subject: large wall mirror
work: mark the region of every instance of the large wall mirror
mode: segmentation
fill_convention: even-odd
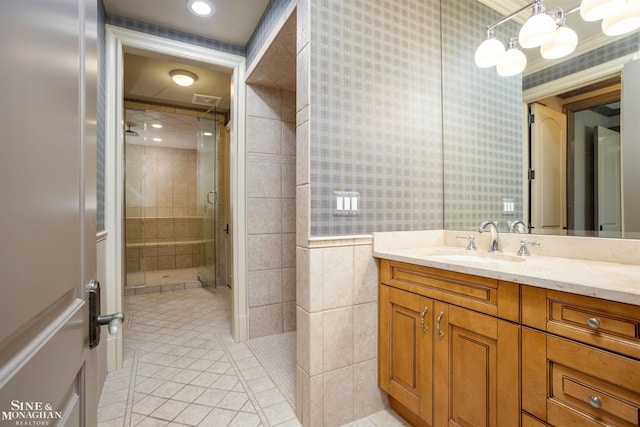
[[[640,110],[640,61],[634,61],[640,48],[640,31],[608,39],[602,33],[600,21],[586,23],[576,11],[567,15],[566,24],[578,32],[579,42],[574,54],[562,59],[548,60],[541,57],[538,49],[523,49],[529,62],[523,73],[508,77],[498,76],[496,67],[478,68],[474,61],[475,50],[482,41],[487,27],[526,5],[527,1],[481,0],[441,0],[442,29],[444,198],[444,228],[474,231],[483,220],[496,220],[501,231],[565,235],[640,238],[640,130],[637,117]],[[516,35],[529,14],[528,10],[494,28],[495,37],[507,45],[509,38]],[[558,7],[567,12],[580,4],[579,0],[573,2],[546,0],[544,4],[548,11]]]

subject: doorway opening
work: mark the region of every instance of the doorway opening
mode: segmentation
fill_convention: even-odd
[[[226,262],[229,258],[227,252],[229,206],[228,155],[229,149],[228,134],[225,130],[224,115],[213,112],[170,108],[175,112],[168,112],[166,108],[129,101],[125,101],[125,121],[127,128],[125,132],[125,255],[126,259],[125,294],[180,289],[203,286],[213,288],[221,285],[229,286],[227,271],[229,267]]]
[[[106,227],[109,233],[106,239],[106,279],[105,300],[108,312],[123,311],[123,300],[126,277],[124,202],[125,198],[125,133],[127,129],[123,99],[132,97],[125,96],[124,58],[125,52],[143,52],[148,56],[170,56],[177,59],[176,64],[187,64],[224,72],[229,77],[226,86],[230,93],[228,112],[225,113],[225,131],[228,135],[230,151],[228,156],[229,174],[229,197],[228,280],[231,285],[232,335],[236,341],[246,340],[248,335],[248,323],[246,287],[246,232],[245,217],[246,213],[245,154],[245,57],[205,47],[193,45],[107,24],[105,28],[107,65],[105,119],[105,182],[110,183],[105,190],[105,204],[108,208],[105,214]],[[158,104],[152,99],[160,90],[174,90],[171,80],[154,89],[144,84],[144,80],[133,80],[132,84],[139,92],[135,98],[146,104]],[[106,342],[109,370],[121,368],[123,361],[123,340],[121,335]],[[173,67],[159,74],[168,77]]]

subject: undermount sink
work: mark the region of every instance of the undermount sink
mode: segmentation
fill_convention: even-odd
[[[501,253],[488,253],[465,251],[454,251],[448,252],[438,251],[427,255],[430,259],[449,262],[472,263],[484,263],[482,264],[500,262],[525,262],[525,257]]]

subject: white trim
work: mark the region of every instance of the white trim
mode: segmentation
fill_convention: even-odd
[[[232,68],[231,109],[231,176],[233,229],[232,233],[234,256],[233,309],[233,337],[237,342],[248,339],[246,271],[246,244],[245,121],[246,101],[245,78],[245,57],[118,27],[109,24],[105,26],[106,38],[106,68],[105,157],[106,229],[114,238],[108,239],[106,259],[107,269],[106,297],[108,312],[122,311],[122,299],[124,282],[123,255],[123,197],[124,193],[123,132],[123,45],[220,66]],[[107,350],[109,355],[118,354],[117,367],[122,360],[122,347]]]
[[[625,63],[632,61],[636,54],[634,53],[616,59],[584,70],[523,91],[523,102],[528,103],[581,87],[589,83],[593,83],[607,78],[621,71]]]

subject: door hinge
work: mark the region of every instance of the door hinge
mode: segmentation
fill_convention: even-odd
[[[534,122],[535,124],[535,115],[530,113],[529,112],[528,119],[528,125],[531,126]]]
[[[528,179],[530,180],[534,180],[535,178],[535,170],[529,169],[528,172]]]

